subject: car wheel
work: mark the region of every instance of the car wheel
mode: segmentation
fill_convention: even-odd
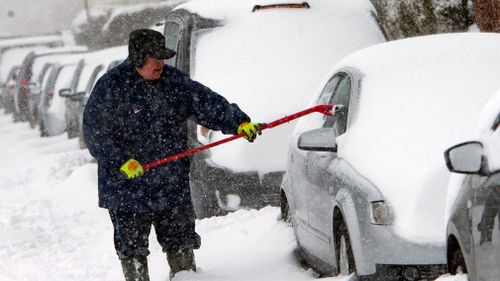
[[[284,222],[289,223],[291,222],[291,214],[288,202],[284,191],[282,191],[281,194],[280,202],[281,214],[281,218]]]
[[[72,139],[72,138],[76,137],[76,132],[75,132],[76,130],[70,125],[68,126],[67,127],[67,133],[68,139]]]
[[[342,220],[338,225],[336,230],[335,241],[335,246],[337,261],[337,272],[343,276],[347,276],[351,274],[356,272],[356,268],[350,240],[348,231],[345,223]]]
[[[35,105],[31,105],[30,103],[30,110],[28,112],[30,128],[35,128],[38,120],[37,119],[37,109]]]
[[[85,149],[87,148],[84,138],[83,134],[80,134],[79,137],[79,145],[81,149]]]
[[[13,112],[12,119],[14,123],[20,122],[21,120],[21,118],[20,118],[18,113],[14,110]]]
[[[460,247],[456,247],[453,251],[449,256],[450,260],[449,261],[449,273],[454,274],[463,273],[467,273],[467,270],[464,257]]]
[[[40,132],[40,136],[43,137],[47,137],[48,135],[48,133],[45,127],[45,125],[43,121],[44,120],[40,120],[40,128],[39,126]]]

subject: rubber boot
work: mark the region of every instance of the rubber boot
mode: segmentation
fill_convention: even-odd
[[[182,248],[175,251],[167,251],[167,260],[170,267],[170,279],[172,279],[176,273],[180,271],[189,270],[196,271],[196,267],[193,250],[192,248]]]
[[[148,267],[147,262],[147,257],[143,256],[137,256],[135,257],[129,258],[121,260],[122,267],[125,278],[126,281],[149,281]]]

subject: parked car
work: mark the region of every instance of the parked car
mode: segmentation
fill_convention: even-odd
[[[33,69],[33,73],[30,80],[28,84],[29,95],[28,104],[28,119],[31,128],[35,128],[35,127],[39,122],[39,115],[38,111],[43,87],[47,82],[49,77],[52,70],[56,66],[56,62],[60,59],[64,58],[64,55],[57,55],[53,56],[43,56],[44,59],[36,60]]]
[[[93,80],[89,80],[89,82],[85,91],[85,94],[81,102],[81,105],[78,112],[78,116],[79,128],[83,128],[83,117],[84,109],[87,103],[94,86],[100,77],[104,75],[106,72],[120,64],[123,60],[115,60],[117,61],[112,61],[108,66],[101,69],[99,71]],[[87,148],[84,138],[83,134],[81,131],[79,135],[79,140],[80,148],[85,149]]]
[[[42,57],[60,54],[81,53],[86,52],[87,48],[83,46],[73,46],[69,47],[52,48],[47,50],[32,52],[25,58],[21,64],[21,68],[17,88],[17,92],[14,96],[14,106],[13,121],[28,121],[31,115],[29,113],[29,103],[31,94],[29,90],[29,83],[32,78],[33,74],[33,66],[36,60]]]
[[[128,46],[119,46],[88,53],[83,55],[69,88],[61,89],[59,95],[66,98],[65,101],[65,116],[67,132],[69,138],[77,137],[81,136],[81,132],[80,111],[82,107],[83,98],[90,93],[99,73],[103,70],[107,70],[111,63],[113,66],[124,60],[128,54]]]
[[[303,118],[296,126],[296,132],[290,144],[287,168],[281,191],[281,205],[283,218],[292,222],[302,257],[311,265],[326,273],[347,275],[355,273],[358,277],[379,280],[429,280],[443,273],[446,265],[444,207],[446,199],[446,188],[449,176],[441,157],[445,148],[471,133],[474,122],[472,116],[477,116],[481,108],[500,86],[500,80],[496,79],[500,65],[492,62],[500,61],[500,54],[497,49],[500,39],[499,35],[470,33],[428,36],[389,42],[366,48],[347,57],[338,63],[322,85],[322,90],[312,104],[332,104],[345,106],[332,117],[317,115]]]
[[[177,51],[177,55],[166,63],[174,66],[237,104],[257,122],[267,122],[302,109],[319,82],[318,77],[326,73],[333,64],[348,53],[386,40],[377,22],[375,11],[369,1],[315,1],[294,5],[259,6],[263,1],[232,2],[213,0],[190,1],[176,8],[168,16],[165,22],[166,47]],[[294,123],[265,132],[255,143],[250,145],[242,140],[212,148],[209,152],[195,155],[191,162],[191,187],[197,217],[204,217],[221,214],[244,207],[260,207],[279,204],[279,189],[286,162],[286,145],[289,141]],[[226,136],[190,123],[190,146],[214,142]]]
[[[6,82],[7,77],[13,67],[21,64],[26,55],[32,51],[39,49],[47,49],[47,46],[34,46],[30,47],[24,47],[12,48],[8,49],[2,53],[0,53],[0,108],[2,107],[7,94],[7,89],[5,88]]]
[[[53,67],[42,92],[38,109],[40,129],[41,136],[53,136],[62,134],[66,131],[65,110],[66,112],[65,99],[58,94],[62,89],[71,88],[75,81],[75,76],[81,60],[82,59],[80,54],[74,54],[66,57]]]
[[[469,280],[483,281],[492,280],[497,280],[500,275],[500,270],[498,266],[500,259],[500,91],[491,100],[484,109],[479,121],[480,127],[476,139],[458,144],[446,150],[445,157],[448,168],[451,172],[459,173],[463,175],[453,175],[455,179],[450,181],[451,185],[448,199],[452,208],[448,219],[446,235],[447,239],[447,253],[448,271],[454,274],[459,272],[468,273]]]

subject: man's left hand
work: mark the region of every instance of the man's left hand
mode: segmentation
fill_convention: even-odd
[[[244,138],[248,140],[249,142],[253,142],[256,139],[257,135],[262,135],[261,126],[265,124],[262,123],[246,122],[243,123],[242,122],[238,128],[238,134],[244,133]]]

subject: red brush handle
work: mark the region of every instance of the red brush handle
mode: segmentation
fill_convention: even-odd
[[[188,150],[181,153],[177,154],[158,160],[148,163],[143,165],[143,169],[147,170],[155,167],[175,160],[183,157],[188,156],[207,149],[225,143],[235,140],[244,136],[243,132],[242,134],[234,135],[230,137],[205,145]],[[313,107],[293,114],[276,120],[261,126],[261,130],[269,129],[289,122],[296,119],[314,112],[322,113],[323,114],[332,116],[333,115],[332,111],[333,107],[332,105],[318,105]]]

